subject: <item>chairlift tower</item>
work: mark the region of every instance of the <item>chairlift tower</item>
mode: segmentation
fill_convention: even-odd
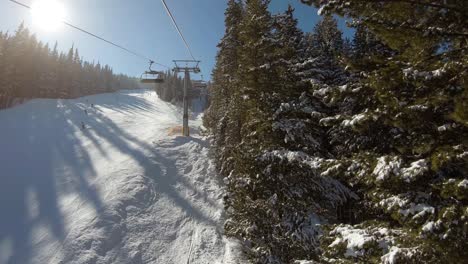
[[[189,137],[190,135],[188,123],[189,118],[188,115],[188,107],[189,103],[188,96],[188,92],[190,77],[190,72],[196,73],[200,73],[199,65],[200,61],[196,60],[174,60],[175,67],[174,67],[173,71],[177,73],[182,72],[185,74],[184,79],[183,105],[184,109],[183,116],[183,136]]]

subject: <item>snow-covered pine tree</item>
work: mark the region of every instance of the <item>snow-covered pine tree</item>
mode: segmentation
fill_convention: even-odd
[[[58,49],[58,44],[59,43],[55,42],[54,47],[50,53],[50,57],[47,63],[49,68],[48,73],[49,71],[49,82],[50,86],[47,89],[46,93],[47,97],[55,98],[59,98],[59,82],[58,84],[60,71],[59,59],[60,57]]]
[[[173,77],[170,70],[168,70],[164,75],[165,82],[163,83],[158,85],[161,92],[161,99],[165,101],[170,102],[172,101],[175,95],[175,91],[173,86],[171,85],[173,82]]]
[[[242,140],[229,155],[230,165],[230,171],[226,178],[229,191],[225,201],[226,207],[229,213],[229,219],[226,223],[225,229],[228,234],[236,236],[245,241],[250,256],[256,262],[263,262],[269,257],[275,258],[274,248],[278,249],[278,243],[270,239],[273,234],[272,221],[268,221],[269,210],[267,201],[275,192],[274,188],[262,172],[262,166],[259,159],[263,153],[275,144],[270,117],[273,113],[274,107],[273,95],[277,91],[279,78],[275,74],[275,46],[273,32],[273,19],[268,10],[269,1],[259,0],[247,0],[245,4],[245,8],[239,31],[239,39],[242,44],[238,49],[238,65],[236,87],[233,97],[236,101],[235,109],[238,120],[236,129],[238,138]]]
[[[298,22],[296,18],[294,18],[294,9],[290,4],[284,13],[278,14],[273,17],[274,21],[273,27],[274,31],[273,35],[276,48],[275,56],[277,57],[274,63],[275,74],[279,76],[280,78],[278,85],[280,90],[280,96],[283,101],[286,97],[295,98],[299,97],[307,85],[302,81],[297,71],[297,65],[303,62],[307,54],[307,44],[302,31],[298,27]]]
[[[360,24],[356,26],[356,30],[353,41],[353,56],[355,61],[358,61],[368,56],[370,52],[375,51],[374,46],[375,48],[375,43],[379,43],[375,41],[375,35],[374,35],[362,24]]]
[[[212,74],[213,84],[211,87],[211,103],[204,118],[204,125],[211,130],[214,137],[214,149],[216,164],[221,173],[228,174],[232,167],[232,152],[240,142],[240,99],[240,91],[238,74],[239,64],[238,58],[241,42],[239,38],[240,26],[244,12],[242,2],[237,0],[230,0],[227,4],[227,8],[225,14],[225,24],[226,28],[224,36],[218,45],[219,50],[217,56],[216,64]]]
[[[321,131],[317,129],[322,109],[307,91],[310,87],[301,82],[296,82],[298,74],[295,64],[301,64],[302,41],[301,32],[296,27],[297,23],[292,15],[292,9],[274,20],[268,10],[269,1],[254,0],[245,2],[245,9],[239,36],[242,45],[238,50],[239,67],[237,71],[238,80],[236,89],[231,100],[238,100],[239,121],[237,125],[241,141],[225,158],[232,166],[225,173],[228,190],[225,202],[229,218],[225,226],[226,232],[243,240],[253,263],[287,263],[297,258],[316,258],[317,236],[320,231],[317,227],[318,223],[325,219],[326,212],[353,195],[345,186],[327,176],[318,173],[317,169],[326,156],[326,152],[322,150]]]
[[[49,84],[48,83],[48,66],[47,62],[49,57],[49,54],[50,50],[48,44],[45,45],[37,51],[37,57],[38,63],[37,63],[35,71],[37,72],[36,81],[36,89],[37,97],[44,98],[46,97],[45,91],[46,91]]]
[[[342,34],[338,27],[337,21],[331,16],[324,16],[316,25],[312,33],[308,33],[306,37],[308,45],[305,58],[308,58],[297,66],[303,80],[309,82],[313,82],[316,84],[323,84],[330,85],[334,84],[341,85],[347,82],[347,75],[342,65],[340,65],[340,59],[344,56]]]
[[[138,87],[135,79],[122,75],[114,75],[111,68],[107,66],[102,67],[86,62],[82,63],[77,49],[70,49],[67,54],[59,53],[57,42],[52,50],[45,44],[38,42],[35,36],[30,34],[29,30],[22,23],[13,35],[0,32],[0,108],[11,106],[15,99],[19,100],[33,98],[72,98],[86,95],[115,90],[114,84],[125,83],[125,89]]]
[[[396,54],[396,51],[391,49],[380,40],[379,40],[375,34],[366,27],[366,25],[357,21],[354,21],[355,26],[356,30],[352,45],[352,55],[347,58],[348,69],[353,72],[355,67],[357,69],[356,72],[359,76],[361,72],[364,67],[368,73],[375,69],[370,67],[375,67],[379,68],[381,64],[385,63],[386,58],[390,57]]]
[[[356,19],[394,52],[364,51],[368,58],[354,64],[354,71],[359,71],[361,76],[357,81],[320,95],[334,111],[335,115],[322,119],[321,124],[328,129],[331,145],[330,150],[334,157],[321,169],[351,187],[361,198],[356,205],[347,204],[345,210],[351,217],[343,218],[341,225],[331,225],[322,238],[322,250],[321,261],[339,263],[356,262],[409,263],[462,263],[467,259],[468,201],[468,163],[467,66],[468,59],[466,42],[468,34],[467,6],[461,1],[356,1],[348,0],[326,1],[309,1],[321,7],[320,13],[335,13]]]
[[[338,29],[337,20],[329,15],[325,15],[317,24],[314,29],[312,41],[312,47],[317,53],[329,56],[338,55],[342,52],[343,46],[342,32]]]
[[[342,60],[345,60],[351,57],[353,53],[353,45],[352,40],[347,37],[343,39],[343,41],[342,56]]]
[[[7,87],[8,83],[7,68],[7,57],[9,45],[9,40],[8,42],[9,37],[7,33],[0,32],[0,109],[1,109],[7,106],[9,101],[11,97],[11,91],[9,91]]]
[[[71,93],[73,98],[79,97],[79,96],[83,94],[82,90],[83,84],[82,82],[83,78],[82,73],[83,75],[82,66],[82,62],[77,48],[75,48],[74,55],[72,63],[72,71],[71,88],[72,92]]]
[[[30,89],[31,82],[28,75],[32,72],[30,71],[32,64],[29,56],[33,55],[29,45],[30,35],[29,30],[21,23],[14,36],[10,38],[11,51],[8,55],[6,73],[8,76],[8,81],[7,90],[10,90],[12,92],[12,96],[18,98],[28,98],[28,89]]]
[[[112,80],[114,75],[112,69],[107,65],[105,65],[103,69],[102,76],[103,74],[104,79],[103,81],[105,92],[110,93],[110,92],[114,92],[114,90],[112,86]]]

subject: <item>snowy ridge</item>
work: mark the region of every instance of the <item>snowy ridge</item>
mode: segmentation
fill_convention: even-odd
[[[34,100],[23,105],[0,112],[0,123],[7,125],[0,132],[0,162],[5,173],[1,176],[6,184],[0,187],[0,208],[6,217],[0,218],[0,263],[224,263],[238,263],[238,243],[224,238],[222,230],[223,219],[222,188],[208,157],[208,143],[196,134],[188,138],[167,135],[168,128],[181,124],[181,116],[177,108],[160,100],[151,91],[135,91],[93,96],[72,100]],[[201,119],[190,121],[194,127],[200,125]]]

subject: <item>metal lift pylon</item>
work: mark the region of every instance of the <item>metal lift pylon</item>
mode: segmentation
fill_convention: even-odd
[[[174,67],[173,71],[177,73],[182,72],[185,74],[184,79],[183,105],[184,109],[183,116],[183,136],[187,137],[190,136],[189,126],[188,107],[189,104],[188,91],[190,79],[190,72],[196,73],[200,73],[199,65],[200,61],[196,60],[174,60],[175,67]],[[185,66],[181,65],[185,64]]]

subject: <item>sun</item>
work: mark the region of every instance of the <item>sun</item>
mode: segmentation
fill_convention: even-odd
[[[31,6],[31,10],[33,19],[33,23],[43,29],[49,31],[54,31],[58,30],[63,23],[61,22],[64,20],[66,13],[65,8],[62,3],[56,0],[35,0]]]

